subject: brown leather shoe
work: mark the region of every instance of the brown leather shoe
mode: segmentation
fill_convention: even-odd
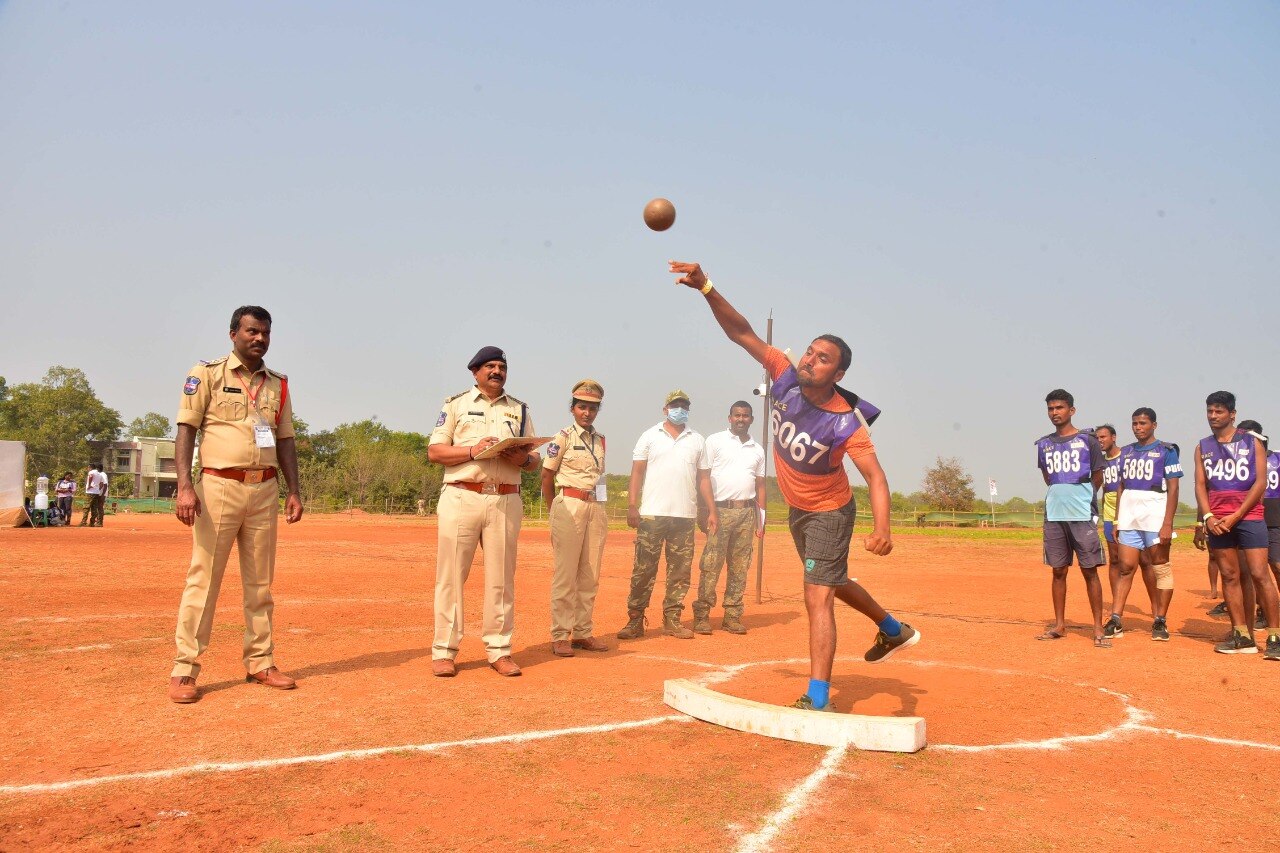
[[[182,704],[194,703],[198,700],[199,696],[195,678],[191,676],[171,677],[169,687],[169,697],[172,702]]]
[[[555,640],[552,644],[552,653],[557,656],[564,657],[574,657],[574,644],[567,640]]]
[[[573,648],[594,652],[602,652],[610,650],[608,646],[604,641],[593,637],[575,639],[571,642]]]
[[[261,684],[268,687],[284,690],[294,689],[296,685],[295,680],[283,674],[274,665],[257,673],[250,673],[246,675],[246,682]]]
[[[521,675],[521,669],[513,660],[510,655],[506,655],[490,663],[490,666],[500,675],[507,677],[515,677]]]
[[[453,659],[445,658],[432,660],[432,671],[434,676],[439,677],[454,677],[457,673],[456,665]]]

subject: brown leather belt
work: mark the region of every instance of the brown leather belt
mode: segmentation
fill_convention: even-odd
[[[592,502],[596,501],[596,496],[594,490],[585,490],[569,487],[561,487],[561,494],[567,497],[575,498],[580,500]]]
[[[482,494],[490,494],[507,495],[519,493],[519,486],[514,484],[483,483],[466,481],[449,482],[447,485]]]
[[[277,472],[276,468],[258,469],[237,469],[233,468],[221,469],[204,467],[201,471],[205,474],[216,476],[221,478],[237,480],[250,484],[256,484],[277,477]]]
[[[742,500],[721,500],[715,501],[715,505],[719,508],[744,508],[755,507],[756,503],[754,499],[744,499]]]

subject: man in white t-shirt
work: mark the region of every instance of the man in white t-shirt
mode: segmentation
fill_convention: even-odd
[[[745,589],[753,536],[762,536],[765,502],[765,450],[748,435],[755,418],[750,403],[739,400],[729,410],[729,429],[706,438],[706,452],[714,504],[719,516],[718,531],[709,537],[701,557],[698,596],[693,605],[695,633],[711,635],[710,611],[716,606],[716,591],[721,569],[727,561],[728,567],[724,596],[722,628],[729,633],[745,634],[748,629],[741,623],[743,593]]]
[[[87,508],[88,520],[88,526],[102,526],[103,522],[105,499],[108,489],[108,478],[98,465],[91,465],[89,471],[86,482],[86,493],[89,499],[89,504]],[[83,518],[80,526],[84,526],[85,522]]]
[[[642,433],[635,447],[629,490],[628,525],[638,530],[628,606],[629,622],[617,635],[620,640],[636,639],[644,635],[645,615],[655,584],[659,559],[665,545],[667,563],[666,592],[663,602],[663,633],[682,639],[693,638],[693,632],[682,626],[680,619],[691,578],[698,496],[711,507],[707,523],[708,535],[714,535],[718,527],[718,514],[713,504],[703,436],[686,426],[691,403],[687,393],[677,389],[665,396],[664,421]]]

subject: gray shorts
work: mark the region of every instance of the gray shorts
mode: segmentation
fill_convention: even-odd
[[[1072,563],[1074,555],[1082,569],[1096,568],[1106,562],[1103,556],[1102,547],[1096,524],[1091,521],[1045,521],[1043,531],[1044,563],[1054,568],[1068,568]]]
[[[809,512],[792,507],[789,512],[789,527],[798,553],[804,562],[804,583],[835,587],[849,583],[848,570],[849,552],[856,510],[853,498],[838,510]]]

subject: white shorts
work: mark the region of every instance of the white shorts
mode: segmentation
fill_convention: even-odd
[[[1117,530],[1145,531],[1158,533],[1164,523],[1168,497],[1167,493],[1135,490],[1127,490],[1121,494],[1115,526]]]

